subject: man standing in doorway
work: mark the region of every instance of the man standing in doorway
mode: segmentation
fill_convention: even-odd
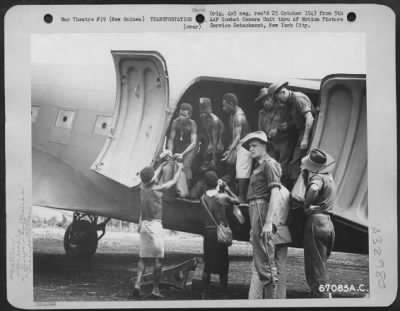
[[[263,107],[259,110],[258,121],[258,130],[264,131],[269,139],[275,146],[274,152],[271,154],[281,165],[282,173],[281,183],[287,187],[290,186],[290,182],[288,172],[288,167],[291,160],[296,141],[296,132],[292,130],[283,127],[281,126],[289,121],[289,116],[287,106],[281,104],[268,92],[268,88],[262,88],[258,96],[255,100],[255,103],[261,102]]]
[[[216,170],[217,156],[221,154],[224,150],[224,147],[222,143],[222,135],[224,127],[223,123],[212,111],[212,104],[211,99],[203,97],[199,99],[200,120],[199,129],[199,141],[201,142],[199,154],[203,163],[204,164],[208,164],[209,169]]]
[[[168,149],[172,151],[174,159],[183,162],[185,175],[187,183],[187,187],[190,188],[192,179],[192,164],[197,152],[197,126],[195,121],[191,119],[193,109],[191,104],[187,103],[182,103],[179,110],[179,116],[173,121],[167,145]]]
[[[289,130],[294,129],[297,133],[297,142],[294,150],[293,155],[288,167],[288,172],[290,183],[288,187],[290,191],[300,172],[301,159],[306,155],[309,146],[312,130],[314,123],[314,109],[308,96],[303,93],[291,91],[287,88],[288,82],[273,83],[268,89],[268,93],[273,95],[274,99],[286,105],[289,111],[291,117],[290,121],[281,124],[281,128],[284,130]]]
[[[242,147],[240,140],[249,133],[249,128],[248,122],[245,114],[242,109],[238,105],[238,100],[236,95],[232,93],[226,93],[223,97],[222,107],[224,112],[229,115],[229,124],[232,135],[232,141],[223,156],[222,161],[229,159],[233,152],[236,152],[236,161],[235,165],[236,169],[236,178],[238,181],[238,196],[241,204],[245,204],[247,201],[246,197],[251,171],[252,160],[249,151]]]

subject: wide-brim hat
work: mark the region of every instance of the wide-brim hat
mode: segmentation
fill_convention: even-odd
[[[315,173],[327,173],[331,172],[334,168],[334,165],[335,161],[333,157],[324,151],[320,149],[314,148],[316,149],[312,149],[308,155],[304,157],[301,161],[305,169],[307,169],[312,172]]]
[[[261,88],[260,92],[256,99],[254,101],[255,103],[262,99],[263,98],[269,95],[269,91],[267,90],[270,90],[266,87],[262,88]]]
[[[267,148],[267,152],[270,152],[274,150],[275,149],[275,145],[272,142],[268,141],[267,135],[262,131],[256,131],[248,134],[244,137],[243,137],[241,141],[242,145],[245,149],[249,150],[249,145],[252,140],[257,140],[261,142],[262,143],[266,144]]]
[[[275,95],[277,91],[283,87],[284,87],[288,86],[289,82],[287,81],[279,81],[281,82],[277,82],[270,85],[268,89],[268,93],[272,95],[273,96]]]

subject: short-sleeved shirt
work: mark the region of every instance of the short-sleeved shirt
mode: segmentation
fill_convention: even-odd
[[[309,211],[313,214],[328,211],[333,209],[335,203],[337,187],[332,175],[330,174],[317,174],[312,176],[309,182],[308,187],[312,184],[316,185],[318,188],[318,193],[314,203],[312,202],[313,207],[316,207]]]
[[[162,220],[162,192],[154,190],[156,184],[152,184],[148,186],[143,184],[142,184],[140,189],[141,203],[141,210],[142,220],[147,220],[149,221],[157,219]]]
[[[259,112],[258,129],[265,132],[271,141],[278,141],[285,138],[289,136],[289,131],[279,131],[281,124],[288,121],[286,109],[280,108],[275,109],[275,113],[271,115],[271,114],[267,113],[263,107]],[[275,128],[279,130],[278,131],[275,137],[271,138],[268,136],[270,131]]]
[[[247,198],[249,201],[262,198],[268,202],[270,198],[271,193],[271,189],[275,187],[281,187],[281,181],[280,183],[281,173],[281,169],[280,165],[277,161],[272,158],[268,158],[260,164],[258,166],[253,172],[250,178],[250,183],[248,189]]]
[[[312,112],[314,115],[314,110],[311,103],[310,99],[304,94],[300,92],[294,92],[290,91],[290,96],[289,100],[290,106],[290,112],[292,120],[293,123],[297,130],[301,130],[305,128],[305,114],[308,112]]]

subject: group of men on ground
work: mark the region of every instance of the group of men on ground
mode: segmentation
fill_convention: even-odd
[[[331,174],[334,161],[330,155],[319,149],[314,149],[306,156],[314,120],[314,109],[309,98],[304,93],[289,91],[287,83],[276,83],[267,88],[263,88],[255,101],[262,101],[263,107],[259,113],[258,131],[250,133],[248,122],[235,94],[229,92],[223,96],[222,108],[229,116],[229,128],[232,132],[232,141],[224,151],[221,138],[224,127],[222,122],[212,111],[211,99],[201,98],[199,103],[201,124],[199,130],[195,121],[191,119],[192,106],[185,103],[181,105],[178,118],[173,121],[167,145],[174,158],[179,160],[174,176],[170,180],[159,183],[162,165],[156,171],[151,167],[144,168],[140,174],[142,180],[141,197],[140,242],[140,260],[138,266],[138,276],[134,289],[134,296],[140,293],[140,281],[146,260],[154,258],[154,283],[153,296],[161,297],[158,287],[161,268],[159,260],[164,254],[161,218],[162,205],[161,197],[163,192],[174,187],[178,181],[181,170],[185,174],[187,185],[191,187],[192,177],[191,166],[197,153],[202,159],[205,166],[204,182],[206,187],[201,191],[203,207],[209,209],[219,224],[228,225],[225,212],[227,206],[232,205],[235,215],[242,224],[243,220],[237,205],[248,205],[251,225],[250,239],[253,249],[253,274],[250,286],[249,298],[286,298],[286,267],[287,247],[291,240],[290,233],[287,227],[287,218],[289,211],[289,191],[299,176],[306,186],[304,196],[304,210],[306,217],[304,233],[304,250],[306,278],[313,294],[318,297],[325,297],[330,294],[319,292],[319,285],[328,283],[326,263],[333,246],[334,236],[334,228],[327,211],[333,208],[336,195],[336,186]],[[216,273],[220,275],[221,284],[226,290],[229,259],[227,250],[216,242],[216,227],[211,231],[204,230],[204,258],[205,264],[203,276],[204,287],[203,298],[208,298],[209,274]],[[238,189],[237,196],[216,173],[217,155],[222,153],[221,161],[226,161],[235,166]],[[208,222],[208,228],[214,226]]]

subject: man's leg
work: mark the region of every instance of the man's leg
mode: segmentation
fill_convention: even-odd
[[[294,149],[292,158],[288,166],[288,176],[290,180],[290,186],[293,186],[299,175],[300,174],[301,160],[307,153],[307,149],[302,150],[300,147],[301,141],[303,137],[304,131],[304,130],[300,131],[300,132]]]
[[[262,228],[259,215],[258,214],[257,204],[259,205],[259,209],[261,213],[261,219],[265,219],[266,211],[268,207],[258,203],[251,201],[249,210],[251,222],[251,230],[253,250],[253,258],[256,269],[259,275],[259,278],[264,287],[264,298],[270,299],[275,297],[277,274],[274,258],[274,245],[271,240],[265,241],[261,234]]]
[[[275,262],[277,269],[277,274],[278,280],[276,292],[276,298],[279,299],[285,299],[286,297],[286,268],[287,258],[288,248],[286,244],[282,245],[276,245],[275,248]]]
[[[259,278],[259,276],[254,264],[254,260],[253,259],[252,266],[252,273],[248,297],[250,299],[262,299],[263,297],[263,285]]]
[[[223,296],[226,296],[228,292],[228,274],[220,274],[219,277],[220,284],[222,289]]]
[[[290,191],[292,189],[293,185],[289,175],[289,164],[292,158],[292,156],[294,149],[296,145],[296,140],[294,140],[290,137],[275,141],[274,141],[276,149],[279,151],[279,157],[278,161],[281,165],[282,171],[281,183]]]
[[[162,298],[164,297],[160,294],[159,287],[161,276],[161,272],[162,266],[159,258],[155,258],[154,260],[153,277],[153,286],[152,295],[158,297]]]
[[[304,236],[304,256],[306,280],[312,292],[315,297],[325,298],[329,298],[329,292],[319,292],[319,286],[329,283],[329,281],[326,264],[328,258],[333,244],[334,234],[333,225],[328,216],[308,216],[306,222]]]
[[[193,149],[189,152],[183,157],[183,166],[184,164],[183,170],[185,173],[187,184],[188,189],[190,189],[192,180],[192,165],[195,157],[197,153],[197,150],[198,146],[196,145],[194,149]]]
[[[209,295],[209,288],[211,275],[208,273],[204,271],[203,270],[202,280],[203,286],[202,299],[208,299]]]
[[[141,257],[137,265],[137,278],[134,286],[133,295],[134,297],[138,297],[140,296],[140,292],[141,280],[143,275],[145,271],[145,264],[143,259]]]

